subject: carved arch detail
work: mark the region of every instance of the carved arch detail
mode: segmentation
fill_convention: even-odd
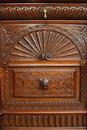
[[[30,60],[36,60],[34,59],[43,60],[50,60],[71,59],[75,59],[79,60],[84,59],[85,55],[85,50],[84,46],[80,43],[80,41],[75,38],[74,35],[70,34],[71,33],[67,30],[58,26],[46,25],[37,25],[35,26],[29,27],[18,34],[16,43],[13,47],[11,52],[10,55],[12,58],[16,58],[15,57],[19,59],[19,58],[21,59],[26,58]]]
[[[11,25],[10,24],[8,25],[0,26],[0,31],[1,35],[0,42],[0,66],[4,66],[4,67],[8,65],[10,60],[13,59],[17,59],[36,60],[42,60],[40,59],[49,60],[56,60],[61,59],[65,60],[66,59],[70,59],[85,60],[86,54],[86,46],[87,40],[83,37],[85,37],[87,28],[86,25],[69,25],[57,24],[56,26],[52,25],[40,24],[32,26],[27,24],[25,26],[21,24],[15,25],[17,24]],[[20,54],[21,52],[21,56]]]

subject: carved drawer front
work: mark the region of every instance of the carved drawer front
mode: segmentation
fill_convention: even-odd
[[[10,68],[9,75],[9,79],[12,79],[9,81],[10,89],[10,98],[11,104],[13,100],[18,103],[19,101],[19,105],[21,100],[25,103],[23,104],[27,104],[28,101],[30,105],[31,102],[35,102],[37,101],[39,103],[46,101],[47,102],[51,102],[51,101],[56,103],[57,102],[64,102],[68,101],[71,102],[76,100],[78,103],[79,99],[79,89],[80,91],[79,84],[80,81],[79,76],[79,68],[77,67],[66,67],[60,66],[62,67],[56,66],[58,67],[48,66],[39,66],[41,67],[35,66],[37,67],[32,66],[30,67],[20,67]]]

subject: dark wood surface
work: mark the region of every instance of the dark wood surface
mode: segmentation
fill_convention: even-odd
[[[62,4],[64,3],[56,4],[37,4],[33,3],[31,4],[27,3],[18,4],[0,4],[0,67],[0,112],[1,126],[5,129],[9,130],[20,129],[27,130],[26,126],[33,130],[40,129],[39,127],[43,127],[42,129],[49,130],[47,126],[54,130],[58,129],[57,127],[63,128],[61,127],[71,127],[77,129],[86,129],[87,125],[87,62],[87,20],[86,22],[87,9],[86,4]],[[57,9],[53,10],[57,5]],[[60,7],[60,13],[58,9]],[[65,10],[65,5],[67,7]],[[66,9],[69,8],[69,10]],[[52,128],[51,127],[56,127]]]
[[[32,22],[24,21],[22,23],[15,21],[1,21],[1,42],[2,40],[1,49],[1,70],[0,68],[1,76],[1,99],[3,107],[2,112],[2,125],[6,127],[22,127],[26,126],[28,127],[32,126],[35,127],[40,126],[44,127],[57,126],[62,127],[60,126],[81,127],[86,127],[87,123],[87,119],[86,96],[87,95],[86,90],[87,81],[86,79],[87,69],[86,64],[87,66],[86,59],[86,44],[84,40],[86,33],[86,24],[78,23],[73,25],[68,21],[65,25],[62,20],[59,25],[57,20],[54,24],[51,20],[44,24],[45,21],[37,21]],[[48,79],[49,83],[47,89],[43,89],[40,83],[40,79]],[[83,27],[84,29],[80,35],[80,32]],[[57,44],[57,39],[60,39]],[[48,40],[48,33],[50,38]],[[74,33],[77,34],[74,37]],[[80,45],[82,46],[78,46],[78,42]],[[50,42],[55,40],[55,42]],[[41,54],[43,50],[43,55]],[[57,87],[59,90],[57,92]],[[76,45],[78,48],[77,50]],[[56,47],[59,46],[59,48]],[[32,47],[31,45],[32,42]],[[56,53],[56,58],[55,56]],[[57,86],[58,83],[58,87]]]
[[[47,128],[41,128],[43,127],[37,128],[39,127],[35,128],[30,127],[30,130],[60,130],[60,128],[54,128],[56,127],[49,128],[45,127]],[[61,128],[61,130],[86,130],[86,128]],[[29,128],[9,128],[11,129],[7,128],[3,130],[29,130]]]
[[[87,1],[87,0],[0,0],[1,3],[82,3],[82,2],[86,3]]]

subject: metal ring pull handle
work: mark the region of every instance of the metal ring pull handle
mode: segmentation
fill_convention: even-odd
[[[44,16],[45,20],[47,17],[47,10],[45,9],[43,10]]]

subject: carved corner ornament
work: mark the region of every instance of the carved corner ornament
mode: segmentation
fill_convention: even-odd
[[[0,67],[4,68],[8,67],[8,59],[7,61],[3,60],[0,60]]]
[[[9,59],[10,45],[9,47],[10,43],[11,35],[9,33],[4,27],[1,27],[0,31],[1,35],[0,44],[0,66],[3,67],[3,68],[8,66]]]

